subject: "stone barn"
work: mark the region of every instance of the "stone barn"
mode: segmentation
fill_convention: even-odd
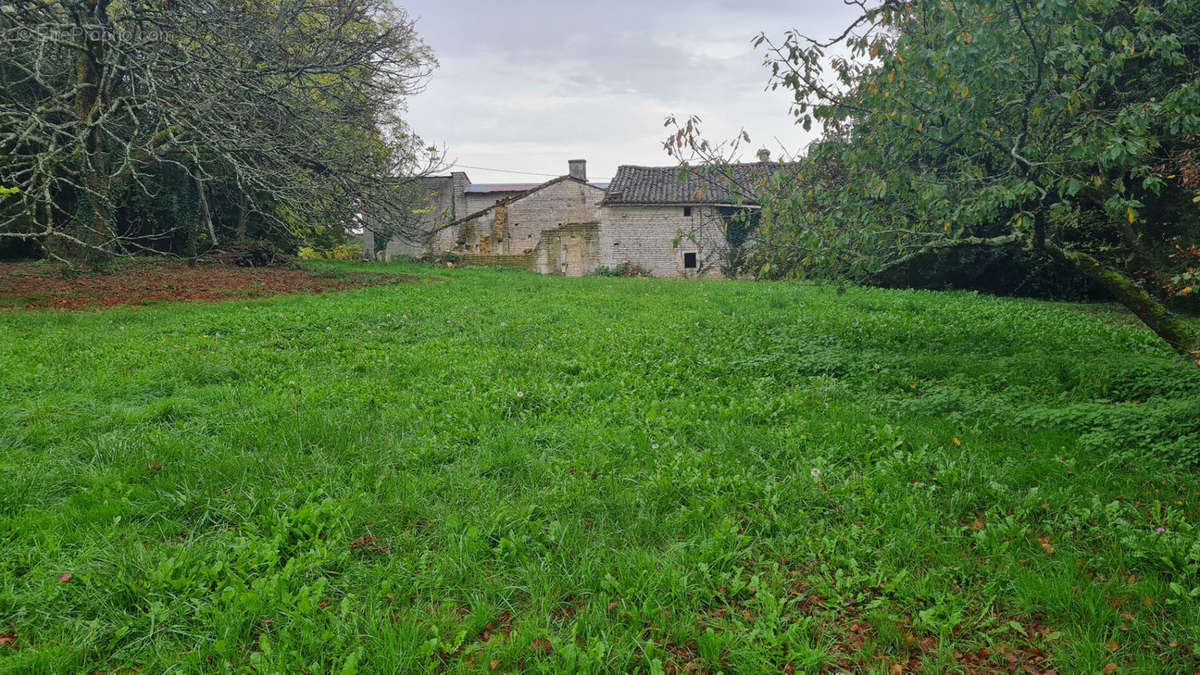
[[[567,174],[540,184],[472,184],[463,172],[425,179],[425,191],[430,207],[422,217],[422,242],[391,241],[386,248],[389,256],[435,257],[453,253],[463,264],[489,264],[521,267],[544,274],[585,276],[603,267],[614,268],[628,264],[657,277],[719,276],[738,240],[731,236],[731,224],[757,215],[754,184],[782,166],[760,153],[760,162],[725,166],[706,172],[669,167],[621,166],[610,184],[588,183],[585,160],[570,160]],[[366,246],[372,245],[368,231]]]
[[[448,223],[444,227],[451,245],[442,250],[459,254],[465,262],[479,264],[502,264],[518,266],[542,273],[581,276],[594,272],[599,265],[598,238],[600,203],[604,198],[605,190],[586,181],[586,164],[582,159],[569,162],[570,172],[566,175],[503,197],[480,209]]]
[[[601,264],[610,268],[626,263],[636,266],[657,277],[683,277],[720,276],[734,249],[744,241],[746,225],[758,221],[757,184],[781,168],[782,164],[770,162],[767,151],[759,151],[760,162],[702,168],[620,166],[609,186],[602,207],[600,235]]]

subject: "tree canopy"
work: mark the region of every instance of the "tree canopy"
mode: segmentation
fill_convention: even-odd
[[[779,40],[760,35],[773,86],[794,92],[793,116],[806,128],[822,124],[825,134],[796,166],[776,176],[768,187],[751,265],[755,273],[866,279],[930,251],[962,246],[1023,247],[1103,286],[1182,354],[1200,350],[1195,333],[1163,306],[1166,299],[1195,293],[1196,242],[1200,240],[1200,189],[1196,159],[1200,141],[1200,1],[1180,0],[1141,3],[1118,0],[935,0],[854,2],[862,11],[839,35],[823,41],[792,31]]]
[[[365,210],[380,215],[405,209],[403,182],[416,179],[437,161],[436,152],[424,146],[398,115],[406,98],[418,91],[436,63],[408,17],[385,0],[242,0],[233,3],[208,0],[14,0],[0,4],[0,186],[0,238],[36,240],[57,258],[74,259],[147,249],[195,248],[196,240],[255,235],[301,239],[357,227]]]

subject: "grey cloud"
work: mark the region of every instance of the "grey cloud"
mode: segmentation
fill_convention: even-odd
[[[419,18],[418,29],[442,62],[425,93],[410,101],[408,116],[415,130],[429,141],[446,145],[450,155],[464,164],[559,175],[568,156],[588,156],[594,177],[608,177],[618,163],[665,164],[670,161],[660,147],[664,115],[700,113],[713,137],[730,137],[745,125],[760,143],[777,137],[794,150],[810,139],[787,118],[787,95],[763,93],[767,75],[749,41],[761,30],[775,36],[794,26],[820,36],[835,31],[848,15],[840,0],[817,2],[756,1],[752,2],[670,0],[653,4],[615,0],[601,4],[517,1],[498,3],[418,1],[404,5],[411,16]],[[470,170],[473,181],[521,180],[517,175]]]

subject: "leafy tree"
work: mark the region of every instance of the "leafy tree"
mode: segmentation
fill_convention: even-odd
[[[405,210],[394,189],[398,176],[419,174],[436,164],[436,153],[411,134],[395,132],[404,98],[419,91],[435,62],[408,17],[385,0],[240,0],[232,3],[209,0],[11,0],[0,6],[0,184],[15,191],[0,198],[0,238],[38,239],[58,258],[105,257],[181,236],[178,227],[161,228],[120,219],[139,195],[194,201],[198,206],[182,239],[216,242],[221,225],[236,237],[275,231],[299,239],[316,229],[353,230],[364,206],[381,213]]]
[[[811,147],[802,166],[773,178],[765,200],[759,238],[778,247],[760,247],[759,272],[821,275],[863,280],[929,251],[965,246],[1022,246],[1102,285],[1181,355],[1200,351],[1197,334],[1162,304],[1168,295],[1190,289],[1184,258],[1198,238],[1198,186],[1189,182],[1200,121],[1200,1],[1180,0],[1141,3],[1118,0],[890,0],[847,2],[863,10],[839,36],[821,42],[791,31],[778,43],[760,34],[774,86],[792,90],[798,124],[824,124],[825,138]]]

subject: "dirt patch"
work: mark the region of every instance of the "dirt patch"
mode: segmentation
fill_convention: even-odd
[[[276,267],[255,268],[210,266],[189,267],[181,261],[152,261],[126,266],[111,272],[67,275],[61,266],[51,264],[21,263],[0,264],[0,309],[39,309],[84,310],[126,305],[143,305],[167,302],[192,301],[215,301],[266,297],[285,294],[342,292],[370,286],[411,282],[417,280],[415,276],[361,272],[352,272],[335,276],[310,270]]]

